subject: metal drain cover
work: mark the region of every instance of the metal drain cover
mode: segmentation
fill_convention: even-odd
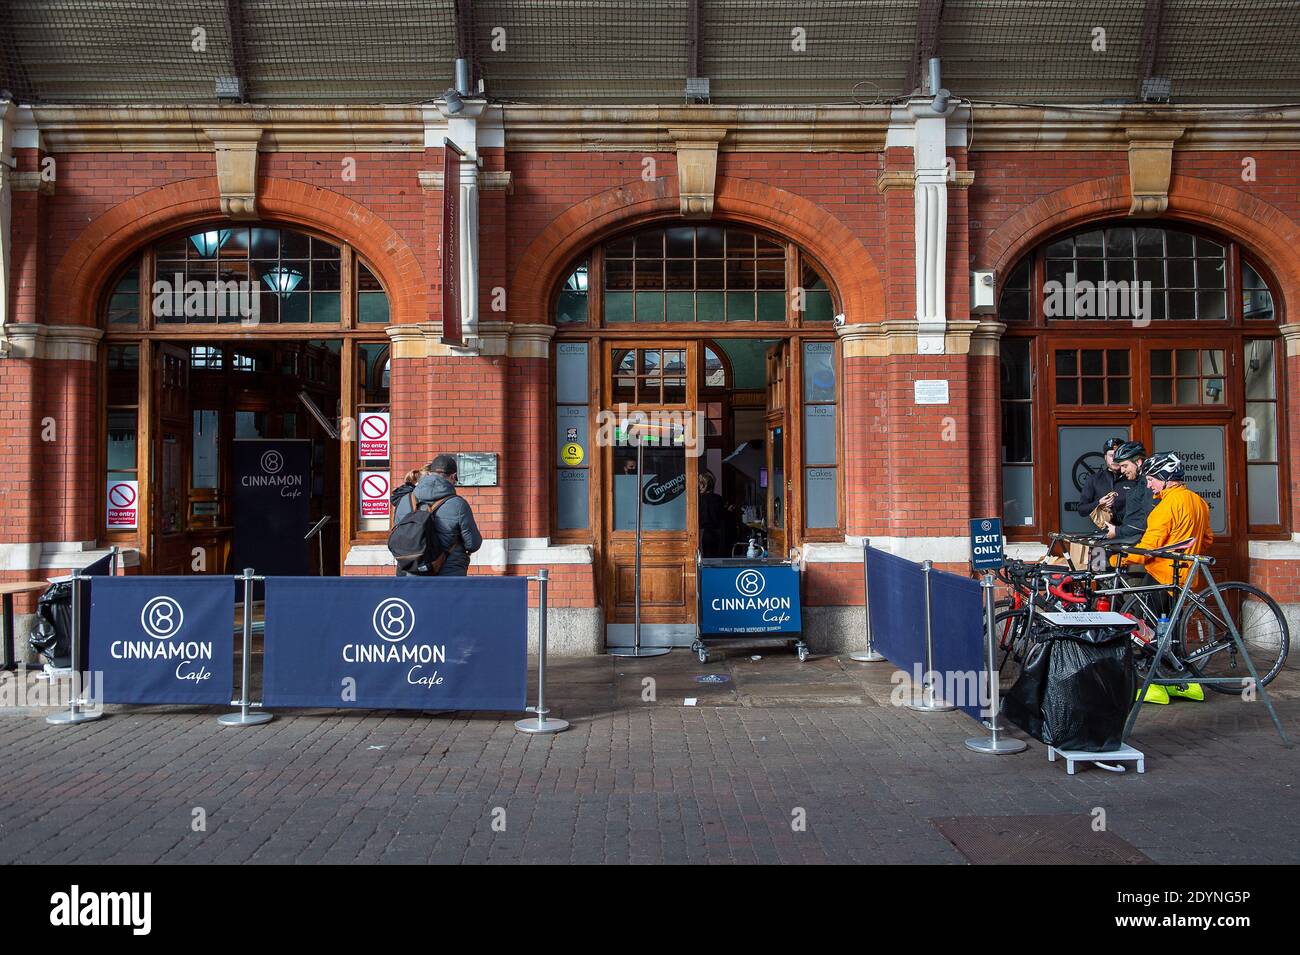
[[[1093,832],[1091,815],[1022,815],[1018,816],[978,816],[933,818],[932,822],[954,847],[973,864],[1069,865],[1153,864],[1151,860],[1132,845],[1109,832]]]

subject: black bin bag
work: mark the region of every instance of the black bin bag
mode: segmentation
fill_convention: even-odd
[[[28,640],[30,648],[51,666],[65,668],[71,665],[72,603],[72,583],[65,581],[52,584],[38,599],[36,617]]]
[[[1124,726],[1135,699],[1136,681],[1129,628],[1117,627],[1078,628],[1057,627],[1042,621],[1019,678],[1004,698],[1003,713],[1010,722],[1038,740],[1059,749],[1103,752],[1116,749],[1120,744]]]

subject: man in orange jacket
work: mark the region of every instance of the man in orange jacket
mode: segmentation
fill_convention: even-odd
[[[1209,508],[1201,497],[1183,484],[1184,472],[1182,461],[1175,454],[1157,452],[1145,461],[1141,474],[1156,499],[1156,505],[1149,515],[1145,532],[1136,546],[1140,551],[1174,547],[1189,555],[1201,555],[1213,542]],[[1182,586],[1189,566],[1179,562],[1176,580],[1174,561],[1163,557],[1129,554],[1124,557],[1124,564],[1143,564],[1150,584]],[[1155,614],[1167,615],[1172,609],[1173,597],[1172,591],[1150,591],[1148,600]],[[1165,688],[1168,695],[1203,700],[1205,696],[1199,683]],[[1164,702],[1159,693],[1149,694],[1148,702]],[[1151,686],[1152,692],[1160,688]]]

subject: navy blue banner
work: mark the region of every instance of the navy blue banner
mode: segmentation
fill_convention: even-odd
[[[982,588],[978,581],[937,570],[931,573],[933,668],[938,675],[943,698],[958,705],[961,710],[976,719],[986,715],[987,706],[981,707],[981,701],[986,702],[987,692],[984,688],[985,644]]]
[[[744,566],[710,567],[700,567],[700,635],[731,636],[797,634],[801,632],[800,575],[793,566]]]
[[[229,705],[232,697],[233,673],[234,589],[230,577],[106,577],[96,577],[83,584],[90,592],[90,670],[103,672],[104,703]]]
[[[925,612],[924,577],[918,564],[874,548],[868,548],[867,558],[868,566],[869,611],[872,628],[873,646],[897,667],[911,673],[915,665],[924,666],[925,652],[924,616]]]
[[[309,577],[269,578],[266,582],[264,680],[263,702],[269,707],[348,707],[374,709],[441,709],[523,711],[527,679],[527,577],[470,577],[457,578],[379,577],[329,578]]]

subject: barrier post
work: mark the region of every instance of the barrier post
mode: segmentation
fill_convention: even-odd
[[[548,605],[547,601],[548,569],[540,568],[537,576],[528,578],[539,582],[538,620],[538,679],[537,706],[528,708],[536,713],[535,718],[526,718],[515,722],[516,731],[535,735],[559,733],[569,728],[569,723],[563,720],[546,718],[549,711],[545,706],[545,669],[547,654],[547,617]]]
[[[924,582],[925,644],[923,685],[919,692],[914,690],[914,696],[907,705],[911,709],[926,712],[945,712],[955,710],[955,705],[946,701],[936,691],[934,684],[933,661],[931,576],[933,569],[933,561],[925,560],[921,564]]]
[[[255,579],[252,568],[245,568],[242,577],[243,585],[243,608],[242,619],[243,629],[241,669],[240,712],[222,715],[217,720],[219,724],[229,726],[244,726],[265,724],[273,719],[273,714],[265,712],[250,713],[250,684],[251,660],[253,584]]]
[[[863,574],[864,596],[864,610],[866,634],[866,650],[849,654],[851,660],[858,662],[881,662],[886,659],[884,655],[874,649],[872,638],[872,627],[870,615],[870,603],[868,566],[869,539],[864,537],[863,542]]]
[[[71,572],[72,602],[71,611],[71,678],[69,708],[68,712],[52,714],[45,719],[49,725],[73,725],[100,719],[103,712],[92,713],[82,710],[85,703],[81,698],[83,688],[81,652],[81,625],[84,613],[82,593],[82,577],[80,569],[74,568]]]
[[[992,738],[977,737],[966,739],[966,746],[973,751],[997,755],[1020,753],[1028,747],[1023,740],[999,736],[1000,690],[997,656],[995,625],[994,575],[986,572],[981,579],[984,602],[984,615],[987,661],[987,684],[989,695],[989,726]]]

